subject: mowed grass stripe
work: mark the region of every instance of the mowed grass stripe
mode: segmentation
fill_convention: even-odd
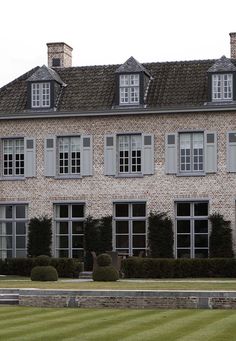
[[[106,324],[111,326],[111,321],[119,319],[122,322],[130,319],[134,315],[139,315],[142,313],[137,310],[105,310],[105,315],[103,310],[99,310],[101,311],[97,311],[98,315],[96,319],[94,319],[94,316],[88,316],[86,320],[84,321],[81,320],[81,314],[83,317],[83,311],[79,311],[79,315],[76,321],[69,321],[69,327],[64,323],[64,319],[60,324],[56,323],[54,328],[50,327],[47,331],[43,331],[37,330],[36,337],[34,335],[34,340],[44,340],[45,338],[48,340],[62,340],[70,335],[77,336],[78,340],[78,334],[81,340],[84,340],[80,336],[92,329],[99,330],[101,325]]]
[[[223,316],[219,319],[219,315],[217,321],[213,321],[209,323],[204,326],[201,325],[201,326],[197,331],[193,332],[190,330],[188,335],[185,336],[178,339],[180,341],[187,341],[192,340],[197,341],[202,340],[207,341],[214,340],[221,340],[219,341],[226,340],[235,340],[236,338],[236,312],[234,311],[228,311],[228,316]],[[234,335],[232,335],[230,336],[229,332],[229,328]],[[223,311],[222,314],[223,315]]]
[[[40,314],[38,317],[35,313],[33,321],[30,320],[30,317],[28,317],[23,320],[17,322],[13,318],[10,325],[4,326],[5,330],[1,329],[1,337],[7,338],[21,335],[34,334],[40,332],[47,332],[48,328],[57,328],[61,326],[69,327],[67,326],[76,323],[86,321],[95,318],[95,322],[98,315],[107,315],[107,312],[102,310],[98,311],[91,310],[89,311],[85,311],[82,316],[79,316],[78,309],[66,309],[60,308],[54,311],[45,311],[44,315]]]
[[[171,319],[167,316],[166,323],[155,325],[151,329],[151,327],[142,331],[137,330],[132,333],[126,337],[119,339],[125,341],[132,341],[151,340],[155,341],[156,340],[172,340],[168,338],[174,335],[175,336],[178,332],[178,330],[186,327],[190,324],[197,319],[199,320],[199,324],[204,318],[204,317],[208,316],[209,310],[198,310],[192,309],[194,310],[184,310],[186,313],[186,315],[182,315],[182,310],[175,310],[175,317]]]
[[[0,333],[8,339],[16,337],[16,340],[19,335],[24,335],[25,338],[30,340],[45,339],[49,340],[52,335],[52,340],[58,339],[61,333],[65,332],[66,336],[68,331],[74,330],[78,332],[80,328],[89,329],[91,325],[95,324],[99,326],[100,319],[109,319],[110,311],[105,310],[92,310],[82,311],[78,309],[72,309],[67,309],[71,313],[65,317],[63,314],[64,309],[58,309],[62,312],[60,317],[51,320],[47,319],[41,319],[40,321],[36,321],[32,323],[27,323],[22,326],[15,327],[14,325],[7,331],[4,334]],[[113,310],[112,314],[114,317],[118,315],[128,315],[133,313],[129,311],[124,312],[117,310]]]

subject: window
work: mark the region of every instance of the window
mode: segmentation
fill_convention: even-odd
[[[81,145],[80,137],[59,137],[58,140],[58,171],[59,175],[72,175],[77,174],[77,175],[81,173]]]
[[[122,254],[132,256],[138,256],[141,251],[144,251],[146,254],[146,245],[147,241],[146,230],[146,207],[145,203],[116,203],[114,206],[114,244],[115,250]]]
[[[232,100],[233,96],[232,85],[233,84],[232,81],[233,79],[232,74],[216,74],[212,75],[212,99],[213,101],[226,100]]]
[[[24,139],[4,139],[2,140],[3,144],[3,176],[24,176],[24,164],[25,160],[24,153]]]
[[[0,205],[0,256],[2,259],[9,258],[22,257],[26,257],[27,253],[27,232],[26,205],[20,204],[14,205]]]
[[[139,104],[139,74],[131,74],[129,75],[120,75],[120,104]]]
[[[31,102],[32,108],[43,107],[50,107],[50,83],[48,82],[46,83],[32,83],[31,86]]]
[[[55,257],[83,258],[84,252],[84,204],[72,203],[74,204],[56,204],[55,207]]]
[[[177,258],[204,258],[208,257],[209,234],[208,221],[208,202],[180,202],[176,204],[176,254]]]
[[[120,135],[119,134],[118,139],[119,161],[118,159],[119,167],[119,173],[141,173],[141,152],[142,146],[141,135]]]
[[[181,133],[179,136],[179,168],[180,172],[203,172],[204,170],[204,159],[203,155],[204,149],[203,150],[204,142],[204,134],[202,133]]]

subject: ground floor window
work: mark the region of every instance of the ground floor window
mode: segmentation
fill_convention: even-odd
[[[55,257],[83,258],[84,252],[84,204],[79,204],[75,203],[71,204],[66,204],[56,204],[54,209],[55,219]]]
[[[208,202],[177,202],[176,205],[176,231],[175,235],[176,253],[177,258],[204,258],[208,257],[209,243],[208,211]]]
[[[114,204],[114,232],[113,241],[115,250],[122,254],[131,256],[135,256],[139,255],[142,250],[146,254],[147,242],[146,219],[146,203],[118,203]]]
[[[0,257],[3,259],[7,258],[26,257],[27,253],[27,212],[27,206],[22,204],[9,204],[5,205],[0,205]]]

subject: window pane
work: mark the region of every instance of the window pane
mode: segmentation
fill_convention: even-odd
[[[116,247],[119,248],[127,248],[129,247],[128,236],[124,235],[117,235],[116,238]]]
[[[195,220],[194,224],[195,228],[195,233],[208,233],[208,220]]]
[[[195,258],[208,258],[208,250],[206,249],[195,249]]]
[[[84,217],[84,205],[72,205],[72,216],[73,218],[78,217]]]
[[[16,225],[16,235],[22,235],[26,234],[26,224],[23,222],[17,222]]]
[[[69,256],[68,250],[59,250],[57,251],[58,257],[63,258],[68,258]]]
[[[115,212],[116,217],[128,217],[129,215],[128,204],[116,204],[115,209],[116,207],[116,214]]]
[[[12,238],[11,236],[7,236],[5,237],[0,237],[0,249],[11,249],[12,247]]]
[[[84,237],[82,236],[72,236],[72,248],[83,248],[84,246]]]
[[[58,222],[56,226],[57,226],[57,234],[68,234],[68,222]]]
[[[72,234],[83,234],[84,232],[84,223],[82,222],[72,222]]]
[[[25,236],[16,236],[16,248],[26,248],[26,240]]]
[[[68,205],[60,205],[59,208],[59,216],[60,218],[64,218],[68,217]]]
[[[206,234],[202,234],[198,235],[199,234],[195,235],[195,247],[208,247],[208,235]]]
[[[177,245],[178,249],[180,247],[190,247],[190,235],[177,235]]]
[[[180,258],[190,258],[190,250],[188,249],[178,249],[177,252],[177,257]]]
[[[133,221],[133,233],[141,233],[145,234],[146,230],[146,222],[144,221]]]
[[[132,213],[133,217],[144,217],[146,216],[145,205],[146,204],[133,204],[132,207]]]
[[[82,250],[72,250],[72,258],[78,258],[82,260],[83,260],[84,255],[84,251]]]
[[[133,247],[136,248],[145,248],[145,236],[143,235],[134,235],[133,238]]]
[[[208,203],[195,203],[194,206],[194,215],[197,216],[208,216]]]
[[[177,203],[177,216],[190,216],[190,203]]]
[[[12,233],[12,223],[8,222],[10,223],[0,223],[0,234],[3,235],[11,235]]]
[[[22,250],[18,249],[17,251],[16,249],[16,258],[23,258],[27,256],[27,254],[26,250]]]
[[[12,206],[6,206],[6,218],[12,218]]]
[[[68,236],[59,236],[58,238],[57,236],[58,247],[61,248],[68,248],[69,243],[68,242]]]
[[[129,222],[127,221],[116,221],[116,233],[119,234],[128,234],[129,232]]]
[[[190,220],[178,220],[177,223],[177,233],[190,233]]]

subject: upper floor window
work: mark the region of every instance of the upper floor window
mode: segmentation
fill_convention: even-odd
[[[233,98],[233,88],[232,90],[233,84],[233,78],[232,74],[213,74],[212,77],[212,99],[213,101],[226,100],[232,100]]]
[[[120,104],[139,104],[139,100],[140,84],[139,74],[130,74],[128,75],[120,75]]]
[[[77,136],[73,137],[59,137],[58,140],[58,171],[59,175],[78,174],[82,173],[81,172],[81,154],[80,137]]]
[[[32,108],[43,107],[50,107],[50,83],[48,82],[46,83],[32,83],[31,86],[31,102]]]
[[[119,161],[118,159],[119,167],[119,173],[140,173],[141,171],[141,160],[142,146],[141,135],[120,135],[119,134],[118,139]]]
[[[179,137],[179,161],[180,167],[179,171],[182,172],[203,172],[204,168],[203,158],[204,148],[204,134],[202,133],[181,133]]]
[[[24,143],[24,139],[3,139],[3,176],[24,176],[24,167],[25,160]]]

